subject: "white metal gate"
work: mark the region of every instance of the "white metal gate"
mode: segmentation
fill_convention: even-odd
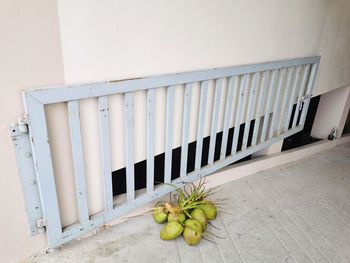
[[[49,246],[53,248],[71,240],[173,190],[165,184],[154,185],[155,101],[155,90],[160,87],[167,87],[165,146],[164,183],[171,183],[181,186],[186,182],[196,180],[268,146],[303,129],[305,119],[312,93],[320,56],[295,59],[258,64],[215,69],[110,82],[25,91],[23,95],[26,112],[25,118],[20,119],[17,125],[10,127],[15,148],[32,235],[38,233],[40,229],[46,229]],[[65,102],[68,108],[76,193],[76,200],[79,212],[79,222],[66,228],[62,228],[58,203],[44,105]],[[87,201],[82,140],[79,113],[79,101],[87,98],[97,98],[99,107],[100,137],[103,168],[101,175],[104,179],[104,211],[96,215],[89,215]],[[126,157],[127,199],[122,203],[115,203],[113,199],[111,169],[109,119],[109,95],[124,93]],[[134,91],[147,90],[147,157],[147,186],[143,194],[135,196],[134,159]],[[174,85],[183,85],[184,99],[183,109],[180,177],[172,181],[171,176],[173,127]],[[186,173],[187,162],[192,86],[195,82],[200,84],[200,98],[198,116],[195,167],[194,172]],[[201,166],[206,103],[209,81],[214,81],[214,96],[212,112],[208,164]],[[224,78],[227,86],[224,109],[224,119],[220,157],[214,161],[215,140],[217,133],[218,116]],[[237,151],[239,129],[235,129],[231,145],[228,145],[228,134],[231,127],[239,127],[241,123],[245,123],[241,146]],[[227,155],[227,147],[231,147],[231,153]],[[255,120],[255,124],[251,127],[251,120]]]

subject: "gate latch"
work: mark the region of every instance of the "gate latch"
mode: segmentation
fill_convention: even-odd
[[[306,95],[308,96],[303,96],[300,101],[299,107],[299,111],[301,111],[305,103],[305,101],[311,97],[311,95]]]

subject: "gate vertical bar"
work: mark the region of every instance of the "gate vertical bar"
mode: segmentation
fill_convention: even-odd
[[[171,181],[171,174],[172,158],[172,154],[173,132],[173,127],[174,105],[174,86],[169,86],[167,89],[167,94],[166,115],[166,122],[165,149],[165,154],[164,175],[164,183],[170,183]]]
[[[276,85],[278,72],[277,70],[274,70],[272,73],[271,79],[269,87],[269,91],[267,96],[266,105],[264,116],[263,125],[260,138],[260,142],[264,142],[265,141],[268,134],[267,128],[269,123],[270,116],[272,108],[273,96],[273,94],[275,94]]]
[[[234,134],[233,138],[231,152],[232,155],[237,153],[237,149],[239,130],[240,130],[241,118],[242,113],[243,109],[244,98],[248,84],[249,80],[249,73],[245,75],[241,76],[240,83],[240,87],[238,95],[238,101],[235,116]]]
[[[197,132],[196,152],[195,161],[195,170],[199,170],[201,167],[202,152],[203,144],[203,133],[205,121],[205,110],[207,99],[207,97],[208,81],[202,81],[201,84],[200,98],[199,107],[198,117]]]
[[[125,116],[125,127],[126,145],[125,143],[126,149],[126,171],[127,199],[129,202],[134,200],[135,196],[135,189],[134,166],[134,105],[133,94],[134,93],[130,92],[125,94],[124,102]]]
[[[88,207],[86,189],[85,175],[84,158],[82,141],[81,136],[81,130],[79,112],[79,108],[78,101],[69,101],[67,104],[70,129],[70,134],[72,149],[73,162],[75,183],[77,200],[78,208],[79,219],[81,223],[83,223],[89,220]]]
[[[223,132],[221,148],[220,159],[224,159],[226,157],[227,145],[228,135],[231,122],[232,111],[232,107],[234,91],[236,81],[236,77],[230,77],[228,81],[228,88],[227,92],[225,109],[224,122]]]
[[[278,79],[277,93],[275,94],[275,98],[274,105],[272,113],[272,117],[269,134],[268,137],[270,140],[274,135],[274,131],[276,124],[278,112],[278,110],[280,103],[281,92],[283,87],[286,70],[286,68],[284,68],[278,73],[280,73]]]
[[[208,160],[208,164],[213,164],[214,160],[215,149],[216,139],[217,132],[218,118],[220,107],[221,96],[222,90],[222,79],[216,79],[215,82],[215,93],[214,98],[212,115],[211,120],[211,127],[210,138],[209,149]]]
[[[186,176],[187,172],[187,166],[188,148],[188,144],[190,117],[191,102],[192,96],[192,83],[185,84],[184,101],[183,114],[182,135],[181,157],[180,172],[180,177],[183,178]]]
[[[293,77],[295,70],[295,68],[291,68],[287,69],[287,77],[284,90],[281,94],[282,99],[281,104],[277,111],[278,113],[278,120],[276,124],[276,135],[277,135],[281,134],[282,128],[284,122],[286,111],[284,110],[286,107],[290,92],[291,92],[292,84],[294,78]]]
[[[147,180],[146,184],[147,192],[151,193],[154,189],[154,151],[155,143],[154,139],[155,129],[155,107],[156,103],[155,98],[155,89],[149,89],[147,92]]]
[[[50,223],[46,227],[46,231],[47,233],[49,246],[54,247],[56,243],[58,243],[62,234],[62,230],[55,183],[48,135],[44,105],[39,102],[26,93],[24,97],[26,110],[28,115],[28,121],[31,147],[33,151],[33,156],[39,189],[40,196],[43,214],[43,220]]]
[[[295,75],[292,82],[291,93],[291,94],[289,97],[287,104],[288,110],[286,113],[286,118],[284,119],[284,123],[282,123],[282,132],[286,132],[288,129],[288,128],[290,121],[291,116],[294,103],[294,99],[296,94],[298,81],[299,81],[299,78],[301,67],[298,67],[295,73]]]
[[[308,109],[312,94],[316,77],[317,67],[318,69],[318,63],[314,63],[316,64],[312,64],[311,69],[311,73],[310,73],[306,91],[304,97],[306,97],[306,101],[304,103],[302,111],[301,116],[299,123],[301,123],[304,128],[305,117],[306,119],[307,109]]]
[[[111,165],[110,146],[110,141],[109,118],[109,104],[107,95],[102,97],[99,97],[98,102],[99,106],[100,124],[100,136],[102,164],[102,170],[104,186],[104,193],[105,211],[109,211],[113,209],[113,200],[112,177]]]
[[[260,126],[260,121],[263,109],[263,102],[265,102],[266,95],[267,91],[267,87],[269,78],[269,72],[267,71],[268,72],[264,72],[262,78],[262,84],[258,86],[260,86],[260,91],[258,99],[257,111],[255,115],[255,123],[253,133],[251,146],[255,146],[257,143],[258,134]]]
[[[300,84],[299,91],[297,99],[297,103],[295,112],[293,120],[292,129],[296,127],[297,123],[297,121],[299,114],[301,103],[302,98],[304,89],[306,84],[310,68],[310,66],[309,65],[305,65],[304,68],[302,79]]]
[[[254,101],[255,101],[258,82],[260,81],[260,73],[255,73],[253,77],[253,79],[252,86],[250,90],[250,94],[248,98],[248,104],[246,110],[245,126],[243,139],[241,151],[247,150],[246,149],[247,147],[249,134],[252,117],[252,113],[254,110]]]

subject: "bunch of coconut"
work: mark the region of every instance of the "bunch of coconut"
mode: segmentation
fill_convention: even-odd
[[[213,193],[213,189],[205,190],[205,182],[201,180],[198,185],[191,184],[188,190],[175,187],[176,191],[175,199],[175,203],[165,202],[158,202],[153,209],[153,218],[156,223],[165,224],[160,233],[160,238],[163,240],[174,240],[182,234],[185,241],[190,246],[198,244],[202,238],[208,239],[207,228],[210,220],[214,220],[217,215],[217,209],[213,202],[207,199]]]

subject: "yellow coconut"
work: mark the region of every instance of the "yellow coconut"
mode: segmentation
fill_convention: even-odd
[[[192,210],[191,214],[189,215],[191,215],[191,219],[196,219],[202,226],[204,231],[206,229],[207,225],[207,218],[205,213],[202,209],[198,208],[197,208],[193,210]]]
[[[208,220],[212,220],[216,218],[217,214],[217,210],[215,206],[210,202],[208,202],[206,203],[200,207],[204,212]]]
[[[154,208],[153,209],[153,218],[155,222],[160,224],[166,222],[168,216],[167,214],[164,206],[158,206]]]
[[[184,226],[187,227],[188,227],[198,232],[203,232],[203,228],[200,222],[195,219],[188,219],[184,222]]]
[[[191,246],[195,245],[199,243],[202,237],[202,233],[201,231],[197,231],[189,227],[185,227],[183,234],[184,239],[187,244]]]
[[[177,221],[181,223],[184,223],[186,219],[186,218],[185,214],[181,213],[177,214],[179,213],[169,213],[168,217],[167,221],[168,219],[168,222]]]
[[[183,231],[183,227],[180,223],[176,221],[172,221],[165,224],[160,233],[160,238],[163,240],[171,240],[176,238],[180,235],[181,235]]]

